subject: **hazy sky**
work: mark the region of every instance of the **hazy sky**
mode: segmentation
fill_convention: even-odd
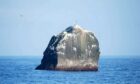
[[[14,56],[16,55],[20,56],[27,55],[31,55],[42,56],[43,51],[44,51],[47,46],[50,39],[53,34],[57,34],[59,33],[67,27],[72,25],[76,22],[77,23],[83,27],[93,32],[94,32],[100,43],[101,55],[140,55],[140,0],[0,0],[0,54],[1,56],[6,55],[10,55]]]

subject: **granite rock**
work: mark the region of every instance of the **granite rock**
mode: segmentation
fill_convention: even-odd
[[[100,53],[99,48],[99,43],[97,39],[94,34],[95,33],[89,32],[91,31],[86,30],[78,25],[74,25],[67,28],[62,32],[54,37],[53,35],[49,43],[47,48],[46,49],[43,54],[44,54],[43,59],[42,57],[41,64],[35,68],[38,70],[57,70],[74,71],[97,71],[98,69],[98,62]]]

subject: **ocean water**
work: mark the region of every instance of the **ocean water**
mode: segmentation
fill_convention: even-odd
[[[99,71],[95,72],[94,71],[80,72],[81,71],[76,72],[58,71],[52,71],[38,70],[34,70],[37,65],[39,65],[42,57],[24,56],[20,57],[22,56],[1,56],[0,59],[0,84],[140,84],[140,58],[134,58],[128,57],[124,58],[118,57],[110,57],[112,58],[106,57],[100,57],[99,64]]]

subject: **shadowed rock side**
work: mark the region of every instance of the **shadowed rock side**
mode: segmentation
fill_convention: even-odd
[[[58,70],[75,71],[96,71],[98,70],[98,66],[99,54],[100,54],[99,49],[99,45],[98,41],[92,32],[90,32],[84,29],[77,25],[73,26],[68,27],[65,31],[64,31],[58,35],[57,36],[53,36],[50,41],[47,48],[46,49],[44,53],[44,55],[40,65],[37,67],[35,68],[38,70]]]

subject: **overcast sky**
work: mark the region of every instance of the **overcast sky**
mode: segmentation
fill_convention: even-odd
[[[52,35],[60,33],[62,31],[69,26],[73,25],[76,23],[80,25],[90,31],[94,32],[99,41],[100,45],[101,53],[102,56],[125,55],[140,55],[140,0],[0,0],[0,56],[20,56],[29,55],[42,56],[43,52],[47,46],[50,39]]]

